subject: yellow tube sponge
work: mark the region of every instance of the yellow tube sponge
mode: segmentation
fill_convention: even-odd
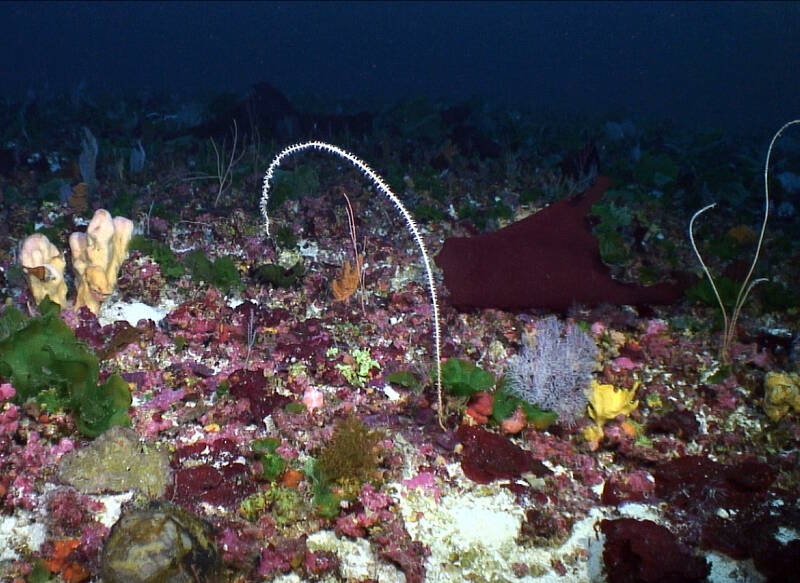
[[[638,407],[638,401],[633,400],[639,385],[638,381],[630,390],[621,389],[617,390],[612,384],[601,384],[593,379],[588,390],[588,397],[589,401],[588,410],[589,417],[594,420],[596,425],[588,427],[584,430],[584,436],[590,443],[597,443],[603,437],[603,427],[604,423],[621,415],[627,416]]]
[[[764,383],[765,394],[763,404],[766,415],[773,421],[777,422],[787,414],[792,409],[796,412],[800,412],[800,376],[796,373],[770,372],[765,376]]]
[[[41,302],[48,295],[52,301],[62,306],[66,306],[67,287],[64,278],[64,270],[66,265],[63,255],[44,235],[37,233],[26,238],[22,245],[19,257],[21,266],[27,277],[32,294],[37,304]]]
[[[121,217],[112,218],[110,212],[100,208],[95,213],[88,226],[86,233],[73,233],[69,240],[73,258],[73,266],[76,276],[77,295],[75,305],[76,309],[84,305],[97,314],[103,302],[113,293],[121,264],[128,256],[128,247],[133,231],[133,223],[128,219]]]
[[[120,266],[128,256],[128,248],[133,234],[134,224],[131,220],[123,217],[114,217],[113,220],[112,255],[105,272],[108,280],[115,286],[118,276]]]

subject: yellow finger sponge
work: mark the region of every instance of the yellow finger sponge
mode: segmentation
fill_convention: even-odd
[[[133,233],[133,222],[123,217],[112,217],[108,210],[98,209],[89,224],[86,233],[73,233],[69,240],[73,261],[73,268],[75,272],[77,292],[75,306],[76,310],[85,304],[94,314],[98,313],[102,304],[111,294],[115,288],[120,266],[127,257],[129,244]]]
[[[45,297],[49,296],[50,300],[62,306],[66,306],[67,287],[64,279],[65,259],[61,253],[49,240],[44,234],[36,233],[24,239],[20,252],[19,258],[22,269],[26,274],[29,286],[37,304],[41,302]]]

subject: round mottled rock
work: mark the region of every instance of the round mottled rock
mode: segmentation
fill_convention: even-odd
[[[161,503],[144,510],[135,510],[124,514],[114,526],[103,551],[101,572],[105,583],[202,583],[222,581],[222,571],[219,553],[213,541],[211,527],[204,521],[173,505]]]
[[[134,489],[153,499],[163,496],[170,479],[169,457],[166,452],[141,443],[137,434],[131,429],[116,426],[108,430],[86,447],[70,452],[63,457],[60,463],[58,476],[61,481],[72,486],[82,493],[89,494],[97,494],[111,492],[124,492]]]

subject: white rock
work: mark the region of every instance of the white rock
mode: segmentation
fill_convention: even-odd
[[[348,581],[357,581],[367,579],[373,579],[381,583],[405,583],[405,575],[392,565],[382,562],[375,557],[367,540],[363,539],[350,540],[345,538],[337,537],[333,531],[326,530],[315,533],[308,537],[307,542],[308,549],[313,552],[322,550],[334,553],[339,558],[342,577]]]
[[[27,547],[29,552],[37,552],[45,541],[46,531],[45,525],[33,522],[33,516],[29,511],[20,510],[9,516],[0,516],[0,561],[18,560],[20,556],[15,549]]]
[[[133,498],[133,491],[124,493],[112,495],[102,495],[90,496],[94,499],[103,503],[105,510],[96,515],[97,520],[110,529],[117,521],[121,513],[121,506]]]
[[[167,315],[173,306],[166,305],[155,307],[139,302],[128,303],[128,302],[119,301],[111,304],[106,304],[101,307],[101,312],[98,318],[99,323],[104,326],[116,321],[125,320],[135,327],[139,320],[144,319],[150,319],[157,323]]]

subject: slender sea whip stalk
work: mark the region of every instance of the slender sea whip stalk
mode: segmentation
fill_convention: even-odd
[[[764,215],[755,253],[748,272],[739,290],[730,319],[727,312],[710,271],[703,260],[694,240],[694,221],[703,213],[715,207],[717,203],[710,204],[697,211],[692,217],[689,224],[689,236],[691,245],[710,284],[723,316],[723,340],[720,357],[723,361],[727,361],[735,333],[736,324],[744,303],[753,287],[767,280],[766,278],[759,278],[751,281],[760,253],[765,233],[769,211],[769,196],[768,179],[771,154],[775,143],[785,129],[793,125],[800,124],[800,119],[795,119],[784,124],[774,135],[769,145],[766,158],[764,172]]]
[[[319,141],[309,141],[289,146],[277,154],[268,167],[264,177],[260,207],[261,213],[264,219],[265,233],[270,237],[270,222],[268,207],[270,190],[275,171],[287,157],[309,150],[317,150],[332,154],[349,162],[365,175],[378,191],[391,201],[403,218],[407,227],[419,249],[425,267],[433,315],[436,375],[439,425],[444,429],[444,412],[441,379],[441,341],[438,299],[429,254],[414,219],[386,182],[363,161],[351,153],[337,146]]]

